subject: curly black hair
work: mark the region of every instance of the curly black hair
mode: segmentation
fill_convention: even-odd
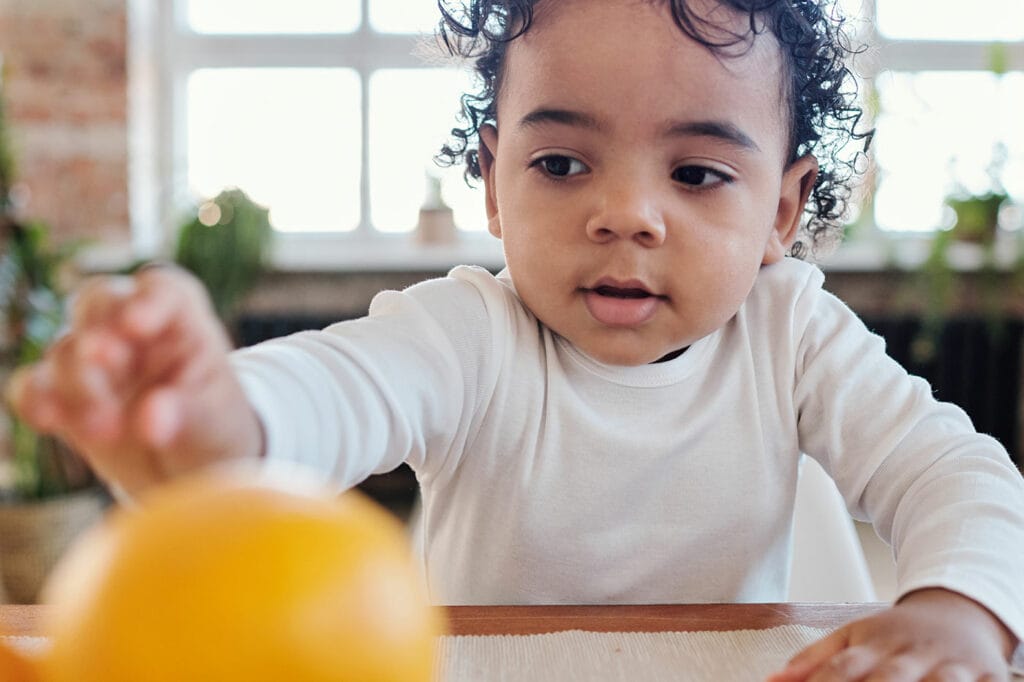
[[[730,48],[747,44],[752,36],[767,30],[776,36],[784,56],[790,127],[789,160],[812,153],[819,161],[819,172],[806,209],[805,235],[790,249],[793,256],[802,258],[819,246],[839,241],[853,177],[862,171],[860,162],[869,146],[873,130],[858,130],[863,111],[856,103],[856,81],[846,62],[860,50],[851,47],[845,31],[845,22],[828,0],[719,0],[720,4],[747,15],[748,30],[742,34],[726,30],[695,13],[686,0],[659,0],[669,3],[674,22],[686,36],[720,54],[729,54]],[[501,82],[506,46],[531,28],[536,0],[437,0],[442,17],[437,31],[442,44],[454,56],[473,60],[479,84],[478,90],[462,95],[460,121],[466,125],[452,129],[452,137],[436,157],[440,164],[450,166],[465,162],[467,181],[481,179],[479,160],[479,129],[496,121],[496,98]],[[860,151],[849,152],[849,141],[862,141]]]

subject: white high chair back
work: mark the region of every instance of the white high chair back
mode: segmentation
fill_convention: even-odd
[[[788,601],[827,602],[871,602],[877,599],[860,540],[840,494],[831,479],[817,462],[804,456],[797,488],[794,516],[792,563],[787,597]],[[421,506],[417,499],[409,521],[410,539],[415,556],[423,558],[423,548]]]
[[[836,486],[817,461],[805,456],[802,460],[794,510],[793,547],[790,580],[787,597],[788,601],[851,602],[871,602],[877,599],[865,556],[852,519]]]

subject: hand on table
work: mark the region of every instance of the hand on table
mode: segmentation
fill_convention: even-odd
[[[40,362],[17,371],[7,388],[7,396],[19,417],[39,432],[56,434],[84,457],[101,477],[132,493],[162,480],[218,460],[259,456],[262,446],[262,429],[228,363],[229,341],[212,308],[200,282],[183,271],[172,267],[145,268],[133,277],[102,277],[91,280],[77,292],[71,311],[69,331],[50,347]]]
[[[960,594],[942,589],[926,589],[910,593],[893,607],[877,615],[849,623],[796,655],[783,670],[769,677],[769,682],[832,682],[862,680],[866,682],[967,681],[1003,682],[1010,678],[1007,661],[1016,640],[1002,623],[983,607]]]

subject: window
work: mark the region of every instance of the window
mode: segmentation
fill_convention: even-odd
[[[227,186],[238,185],[255,200],[269,207],[274,226],[281,231],[350,231],[358,228],[360,220],[360,162],[362,147],[359,74],[351,68],[203,68],[192,71],[187,80],[185,132],[187,181],[191,193],[210,198]]]
[[[1018,0],[975,0],[967,12],[962,5],[945,3],[920,3],[907,0],[865,0],[862,12],[870,28],[864,41],[873,46],[862,62],[874,63],[865,88],[875,113],[877,132],[873,145],[876,168],[873,223],[885,231],[922,231],[951,226],[954,217],[944,206],[944,197],[959,192],[983,193],[992,189],[1005,191],[1018,205],[1024,202],[1024,51],[1024,5]],[[1009,219],[1008,227],[1020,227],[1018,219]]]
[[[415,249],[392,251],[413,230],[430,175],[441,179],[443,198],[454,208],[456,223],[466,236],[484,234],[483,194],[464,185],[461,168],[441,169],[431,159],[454,127],[459,95],[471,84],[471,74],[424,55],[438,17],[435,2],[423,0],[130,0],[131,43],[132,207],[136,247],[145,253],[164,248],[185,208],[227,186],[239,186],[271,209],[271,220],[282,237],[282,254],[294,245],[286,266],[321,257],[322,264],[358,262],[376,243],[398,267]],[[860,14],[861,40],[872,48],[856,62],[864,78],[864,102],[875,118],[872,214],[862,220],[888,231],[927,231],[951,224],[943,198],[961,188],[979,192],[992,185],[992,172],[1018,206],[1024,203],[1024,26],[1024,4],[1019,0],[974,0],[968,13],[960,5],[899,0],[838,0],[848,14]],[[500,259],[498,242],[484,239],[484,259]]]
[[[132,171],[137,244],[145,250],[164,248],[186,209],[228,187],[237,186],[268,208],[279,237],[307,250],[331,243],[351,256],[371,244],[390,249],[413,230],[431,178],[440,179],[443,199],[454,209],[456,226],[467,233],[486,234],[482,192],[466,186],[461,168],[440,168],[432,160],[456,124],[460,95],[472,85],[471,73],[443,61],[432,35],[439,16],[435,3],[425,0],[192,0],[133,0],[131,11],[134,157],[139,159]]]

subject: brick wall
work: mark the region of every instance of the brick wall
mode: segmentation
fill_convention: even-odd
[[[4,62],[3,91],[19,182],[19,214],[24,218],[39,218],[49,223],[56,239],[73,236],[121,243],[129,239],[127,180],[126,73],[126,0],[0,0],[0,53]]]

